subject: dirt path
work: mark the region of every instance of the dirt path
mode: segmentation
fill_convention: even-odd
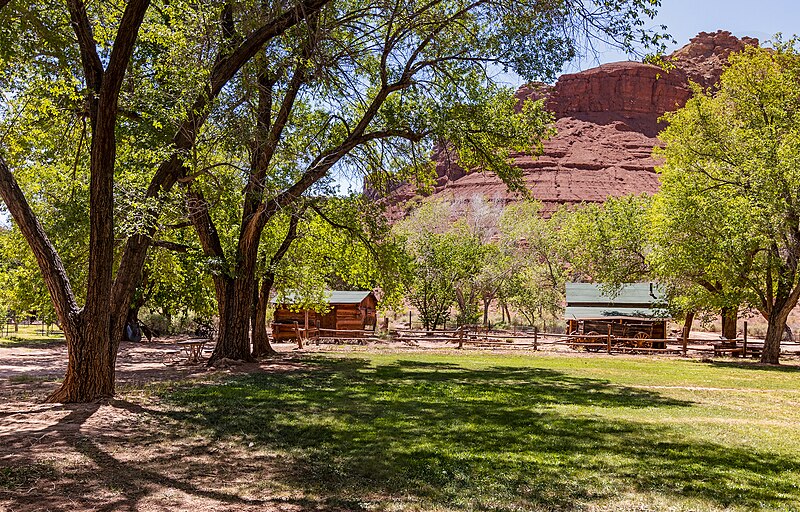
[[[118,394],[124,398],[99,404],[59,405],[41,402],[57,386],[65,371],[66,349],[62,344],[0,347],[0,511],[31,511],[133,510],[140,511],[186,510],[197,511],[292,511],[309,509],[307,501],[289,490],[260,488],[260,472],[281,470],[274,461],[265,460],[243,448],[185,436],[176,422],[167,417],[155,397],[142,390],[145,385],[167,386],[177,381],[214,379],[219,373],[280,370],[296,364],[290,356],[276,363],[238,366],[228,370],[210,370],[201,365],[164,365],[164,351],[177,348],[172,344],[125,344],[121,348],[118,364]]]

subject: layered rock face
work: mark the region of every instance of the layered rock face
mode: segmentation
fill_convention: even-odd
[[[687,45],[673,53],[669,58],[676,68],[668,72],[656,66],[634,62],[622,62],[602,65],[579,73],[562,75],[555,85],[534,84],[522,87],[515,95],[521,100],[545,98],[547,108],[555,113],[557,134],[545,143],[543,155],[537,158],[524,154],[513,154],[514,164],[523,170],[525,183],[532,196],[543,203],[545,215],[564,204],[605,201],[608,197],[637,193],[655,193],[659,186],[651,151],[658,143],[656,136],[663,127],[657,120],[665,113],[680,108],[690,98],[689,79],[707,88],[716,84],[730,53],[759,42],[749,38],[738,39],[725,30],[714,33],[701,33]],[[517,199],[495,175],[478,171],[467,174],[446,150],[440,149],[434,152],[438,178],[433,195],[462,199],[483,195],[489,199],[509,202]],[[400,203],[416,194],[415,187],[404,185],[391,192],[391,203]]]

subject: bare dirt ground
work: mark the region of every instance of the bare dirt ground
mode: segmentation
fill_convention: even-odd
[[[288,371],[303,364],[288,344],[277,347],[284,355],[269,362],[241,365],[221,370],[208,369],[203,365],[165,364],[164,352],[178,348],[172,343],[123,344],[118,359],[118,399],[96,404],[60,405],[41,403],[63,378],[67,357],[63,343],[0,346],[0,510],[27,511],[133,510],[146,512],[168,510],[216,511],[263,510],[269,511],[334,510],[312,496],[302,495],[291,487],[274,485],[275,481],[292,481],[273,478],[288,470],[278,454],[265,455],[248,449],[247,443],[215,440],[185,433],[160,403],[155,391],[190,381],[212,381],[232,372]],[[303,352],[380,350],[409,351],[418,349],[399,344],[374,347],[310,345]],[[571,352],[570,357],[594,357]]]
[[[261,460],[244,447],[215,443],[211,446],[207,439],[187,438],[164,415],[155,398],[142,389],[148,386],[169,386],[178,381],[213,379],[223,372],[275,371],[297,364],[290,356],[274,364],[244,365],[220,372],[209,370],[202,365],[164,365],[163,351],[176,348],[167,344],[124,344],[121,348],[118,366],[118,399],[96,404],[65,405],[45,404],[41,401],[56,387],[65,370],[66,350],[62,344],[33,347],[0,347],[0,510],[17,511],[133,510],[142,511],[179,510],[207,511],[232,510],[308,510],[307,503],[287,490],[261,489],[259,475],[266,471],[282,471],[278,460]]]

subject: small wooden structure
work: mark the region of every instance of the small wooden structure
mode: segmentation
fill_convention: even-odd
[[[362,331],[370,327],[374,330],[377,322],[377,299],[372,291],[326,291],[326,301],[331,309],[325,313],[319,313],[310,309],[300,309],[292,307],[291,303],[278,304],[276,299],[272,302],[276,305],[273,323],[271,324],[273,338],[276,342],[287,341],[297,341],[299,336],[306,338],[314,338],[339,331]],[[347,334],[351,337],[352,333]]]
[[[659,346],[645,341],[649,339],[666,339],[669,314],[665,307],[665,297],[662,289],[655,283],[634,283],[626,284],[615,294],[606,294],[597,283],[567,283],[566,288],[567,305],[565,312],[569,334],[598,335],[610,335],[616,338],[642,340],[635,345],[640,348],[662,348],[663,342],[657,342]]]

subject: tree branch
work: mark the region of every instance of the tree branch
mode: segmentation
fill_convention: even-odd
[[[116,114],[120,89],[133,51],[140,27],[151,0],[130,0],[125,9],[117,33],[107,68],[104,74],[100,97],[100,103],[102,108],[109,108],[113,106],[113,110]]]
[[[70,17],[72,28],[76,35],[80,51],[81,60],[87,85],[92,96],[99,94],[102,83],[103,75],[103,68],[102,63],[98,54],[91,24],[84,3],[80,0],[68,0],[67,4],[70,12]],[[91,115],[93,119],[96,115],[96,106],[92,109]],[[89,103],[96,105],[93,101]]]
[[[9,169],[4,159],[0,155],[0,195],[29,245],[33,253],[54,303],[59,320],[66,328],[72,324],[79,313],[79,309],[75,301],[70,282],[61,259],[45,232],[41,224],[28,203],[14,176]]]
[[[368,238],[355,228],[336,222],[326,215],[317,205],[312,202],[310,206],[316,213],[332,227],[346,231],[357,237],[372,254],[377,257],[377,252]]]
[[[165,249],[176,252],[185,253],[194,248],[187,245],[174,242],[159,240],[155,240],[151,242],[151,246]]]
[[[224,258],[224,253],[219,236],[209,212],[208,204],[201,191],[187,190],[186,194],[187,198],[187,205],[189,216],[196,230],[201,243],[201,247],[206,255],[219,258]]]
[[[291,216],[288,231],[281,244],[273,255],[270,260],[270,268],[279,263],[288,251],[292,243],[297,237],[297,228],[302,217],[308,205],[307,204],[303,204],[298,212]]]
[[[250,60],[263,45],[303,20],[311,13],[317,12],[332,0],[304,0],[304,1],[273,19],[251,34],[228,57],[219,59],[213,68],[207,89],[197,97],[187,119],[181,124],[173,137],[174,152],[160,165],[153,177],[146,193],[146,198],[154,198],[170,190],[185,171],[184,153],[193,146],[199,131],[208,116],[209,107],[214,101],[224,86],[246,62]],[[122,256],[114,286],[114,297],[117,302],[124,302],[128,296],[132,297],[140,271],[143,265],[150,238],[155,231],[154,225],[144,234],[129,238]],[[151,213],[158,215],[154,208]]]

